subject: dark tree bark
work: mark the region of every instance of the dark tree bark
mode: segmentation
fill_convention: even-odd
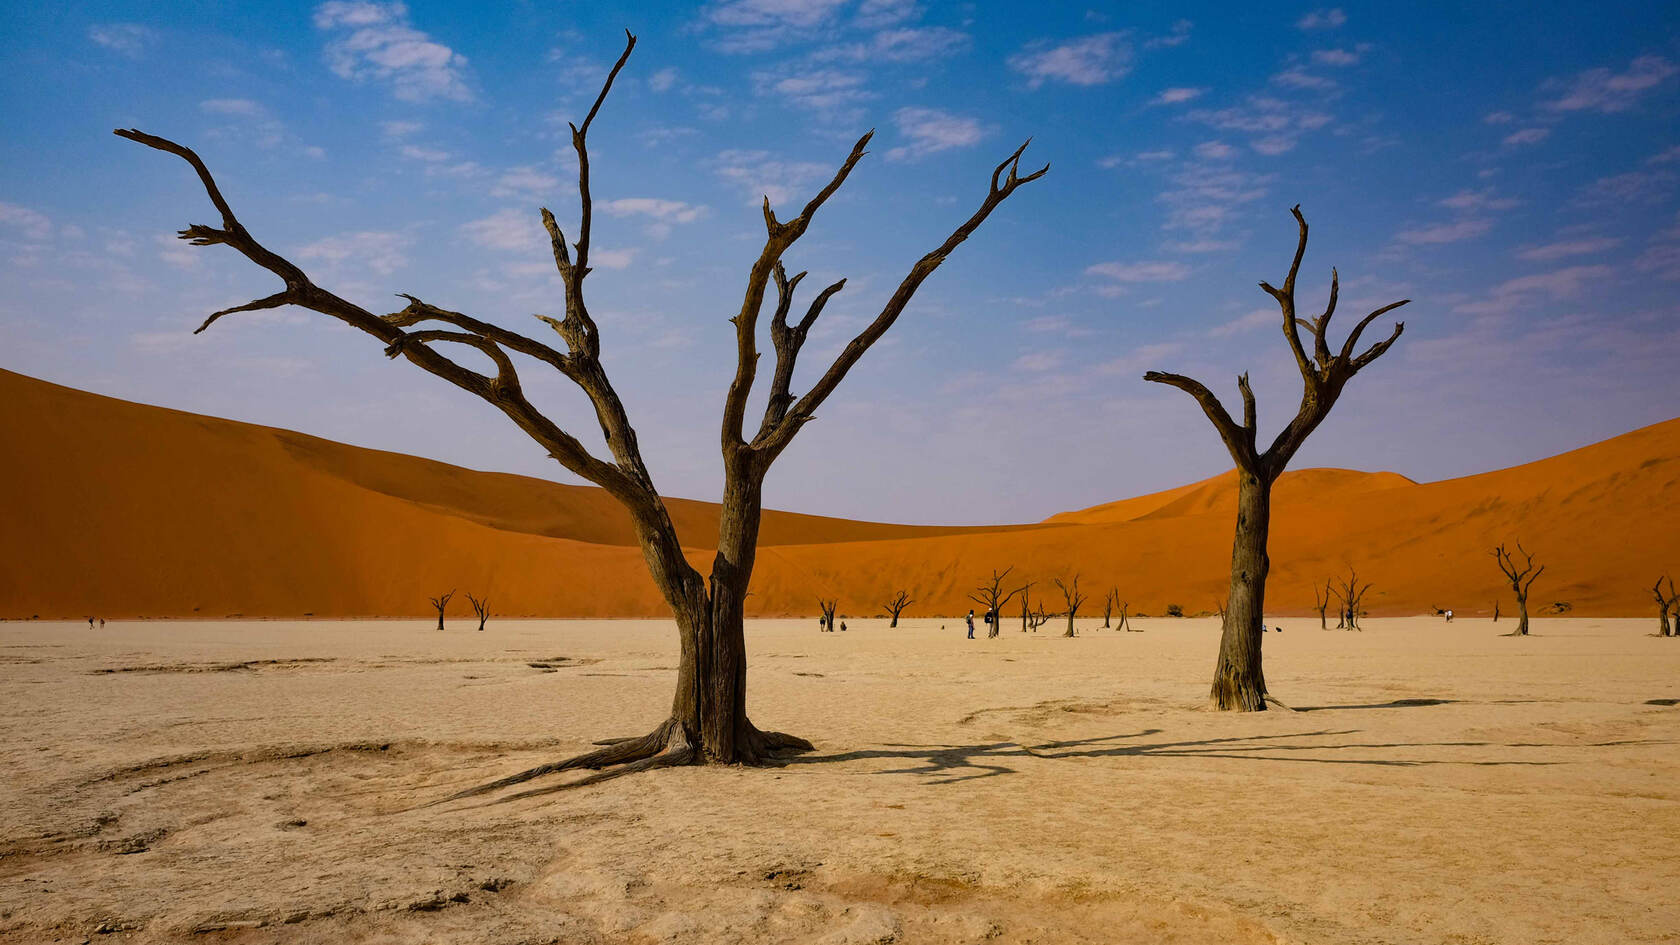
[[[469,592],[466,595],[479,621],[478,631],[483,632],[489,613],[488,598],[478,598]]]
[[[1010,567],[1000,573],[994,569],[989,583],[982,585],[969,595],[970,599],[985,606],[992,616],[987,633],[988,638],[998,637],[1001,620],[1001,606],[1025,588],[1017,588],[1006,593],[1002,589],[1002,585],[1014,567]]]
[[[1123,600],[1119,602],[1120,614],[1120,619],[1119,628],[1129,632],[1143,632],[1140,630],[1136,630],[1129,625],[1129,619],[1128,614],[1129,606],[1129,602]]]
[[[241,225],[198,154],[180,144],[135,130],[117,130],[118,135],[182,158],[193,167],[221,218],[220,228],[195,224],[180,234],[196,245],[225,244],[280,278],[285,287],[274,295],[213,313],[199,330],[232,313],[294,305],[326,315],[379,340],[388,356],[402,358],[497,407],[565,469],[602,488],[628,510],[646,563],[676,621],[680,643],[676,688],[667,720],[650,733],[461,792],[450,800],[487,793],[558,771],[626,766],[574,783],[581,784],[631,771],[687,763],[761,763],[779,750],[812,748],[804,739],[758,730],[746,716],[743,604],[754,565],[765,475],[865,353],[892,327],[921,285],[1018,188],[1045,175],[1049,166],[1022,175],[1020,165],[1025,143],[996,167],[978,209],[909,269],[876,316],[848,343],[801,397],[791,393],[796,359],[815,320],[843,280],[817,294],[797,324],[787,320],[795,287],[805,273],[788,278],[781,260],[862,158],[872,134],[862,135],[832,178],[792,219],[781,221],[764,199],[765,241],[748,273],[740,309],[734,317],[738,363],[722,407],[721,446],[725,482],[715,556],[708,577],[689,565],[670,516],[643,460],[633,427],[602,363],[598,326],[588,310],[582,287],[591,270],[592,202],[587,134],[637,40],[627,32],[626,45],[581,124],[570,127],[578,162],[579,228],[569,245],[552,213],[540,211],[564,289],[564,318],[538,316],[564,341],[565,351],[513,331],[406,296],[406,308],[381,317],[316,285],[300,268],[262,245]],[[513,355],[538,361],[570,380],[589,398],[611,458],[600,458],[529,403]],[[777,360],[763,419],[749,440],[743,427],[759,360],[757,324],[771,282],[778,292],[769,332]],[[438,350],[445,344],[467,346],[490,360],[493,375],[468,369]],[[445,327],[407,330],[428,321]]]
[[[885,607],[890,614],[891,620],[889,628],[897,628],[900,614],[915,600],[908,597],[908,591],[900,590],[897,595],[886,603]]]
[[[456,592],[452,589],[451,591],[438,597],[429,598],[431,603],[437,611],[438,617],[437,630],[441,631],[445,630],[444,619],[445,608]]]
[[[1036,626],[1030,626],[1030,588],[1037,582],[1027,582],[1021,587],[1020,592],[1022,630],[1023,634],[1030,629],[1036,630]]]
[[[1103,628],[1107,629],[1111,628],[1112,615],[1114,610],[1118,603],[1118,592],[1117,588],[1111,588],[1104,597],[1104,617]]]
[[[1296,317],[1295,283],[1308,241],[1308,226],[1298,207],[1291,209],[1298,226],[1298,245],[1281,289],[1262,282],[1260,287],[1276,300],[1282,312],[1282,328],[1304,384],[1298,412],[1263,453],[1257,445],[1255,400],[1245,373],[1237,379],[1244,407],[1240,424],[1205,385],[1187,376],[1151,371],[1143,379],[1179,388],[1194,398],[1215,427],[1238,469],[1238,507],[1227,610],[1210,699],[1220,710],[1263,711],[1268,693],[1260,665],[1265,583],[1269,570],[1268,541],[1271,487],[1303,443],[1328,414],[1349,380],[1387,351],[1403,332],[1404,324],[1397,324],[1391,336],[1356,355],[1360,335],[1373,320],[1409,302],[1405,299],[1374,310],[1357,323],[1338,351],[1330,349],[1328,331],[1338,297],[1338,275],[1333,268],[1329,302],[1323,314],[1314,319]],[[1303,327],[1314,341],[1310,356],[1300,337]]]
[[[1318,587],[1314,585],[1315,604],[1321,620],[1321,630],[1327,630],[1327,610],[1332,594],[1332,588],[1328,578],[1321,593]]]
[[[1671,628],[1669,614],[1670,608],[1675,608],[1680,601],[1680,595],[1676,594],[1672,578],[1665,577],[1658,579],[1653,588],[1653,593],[1659,606],[1659,615],[1660,623],[1659,636],[1666,637],[1673,635],[1680,635],[1680,626]],[[1668,580],[1669,588],[1667,594],[1663,593],[1662,586],[1664,579]],[[1677,622],[1680,622],[1680,612],[1677,612]]]
[[[1077,611],[1087,598],[1079,589],[1080,576],[1076,573],[1073,578],[1071,584],[1065,584],[1058,578],[1053,581],[1063,594],[1066,605],[1067,628],[1063,636],[1072,638],[1076,635],[1075,626],[1075,619]]]
[[[1500,607],[1500,602],[1496,599],[1493,609],[1492,622],[1498,622],[1501,616]]]
[[[1525,559],[1521,567],[1501,543],[1492,553],[1515,593],[1519,610],[1518,627],[1507,636],[1529,636],[1529,618],[1527,602],[1530,587],[1545,569],[1544,564],[1535,570],[1533,557],[1517,542],[1517,550]]]
[[[831,600],[819,599],[819,605],[822,615],[820,619],[820,626],[824,632],[835,632],[836,628],[835,617],[835,612],[837,608],[837,600]]]

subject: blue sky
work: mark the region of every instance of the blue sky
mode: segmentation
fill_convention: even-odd
[[[1279,6],[1243,4],[950,4],[896,0],[723,0],[708,4],[110,3],[0,10],[0,285],[0,367],[103,393],[460,463],[572,481],[497,413],[311,312],[241,314],[191,336],[206,312],[274,292],[273,278],[224,248],[190,248],[172,232],[216,217],[184,163],[110,135],[131,126],[179,140],[203,154],[249,230],[330,288],[380,312],[400,309],[399,291],[529,332],[563,305],[535,208],[576,220],[575,170],[564,123],[582,117],[630,27],[641,41],[590,136],[597,218],[590,303],[603,332],[603,358],[636,423],[663,492],[712,499],[721,487],[716,429],[735,349],[728,322],[762,238],[759,199],[793,209],[820,187],[862,130],[878,129],[871,153],[786,260],[816,287],[847,276],[803,356],[805,384],[874,313],[908,267],[979,204],[991,165],[1032,135],[1028,160],[1053,164],[1047,178],[1018,192],[934,277],[770,474],[772,506],[862,518],[933,522],[1026,520],[1216,474],[1229,465],[1215,434],[1187,396],[1139,380],[1146,368],[1194,374],[1234,401],[1234,375],[1251,371],[1267,436],[1292,414],[1299,387],[1273,304],[1254,284],[1283,277],[1295,238],[1289,207],[1299,201],[1314,230],[1298,293],[1303,311],[1322,305],[1332,264],[1342,272],[1342,330],[1365,310],[1407,296],[1404,339],[1356,381],[1294,464],[1382,468],[1432,480],[1528,461],[1680,413],[1680,17],[1665,3]],[[525,383],[567,428],[591,442],[594,424],[582,396],[530,365]]]

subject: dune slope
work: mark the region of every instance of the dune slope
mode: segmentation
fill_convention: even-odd
[[[455,588],[490,594],[497,613],[560,616],[661,616],[665,609],[645,570],[624,512],[600,490],[461,468],[413,457],[353,447],[286,431],[119,401],[0,371],[0,439],[11,445],[0,483],[14,502],[0,521],[0,616],[354,616],[423,614],[430,596]],[[1280,480],[1275,498],[1269,602],[1278,613],[1310,610],[1313,586],[1351,564],[1376,585],[1367,599],[1377,613],[1409,613],[1445,605],[1467,614],[1491,609],[1502,588],[1488,551],[1495,542],[1519,540],[1549,566],[1534,592],[1537,611],[1562,601],[1576,614],[1642,614],[1654,574],[1677,565],[1661,558],[1680,522],[1680,419],[1530,464],[1445,482],[1415,483],[1397,474],[1321,468],[1293,471]],[[749,612],[766,616],[814,613],[816,596],[838,596],[843,614],[875,614],[890,593],[908,588],[923,612],[958,613],[970,606],[965,594],[992,568],[1012,567],[1049,612],[1064,607],[1048,580],[1079,572],[1094,601],[1115,586],[1134,612],[1157,613],[1173,602],[1192,614],[1211,609],[1223,594],[1235,497],[1228,473],[1184,487],[1055,516],[1037,525],[982,527],[905,526],[767,511]],[[673,498],[671,512],[700,565],[717,526],[716,505]]]

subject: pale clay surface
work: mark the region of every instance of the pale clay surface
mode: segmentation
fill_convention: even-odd
[[[676,632],[662,621],[517,621],[453,619],[442,634],[422,620],[288,622],[0,623],[0,940],[8,942],[288,942],[587,943],[593,942],[1484,943],[1680,942],[1680,706],[1646,703],[1680,697],[1680,641],[1653,638],[1653,620],[1536,620],[1532,639],[1501,638],[1511,621],[1371,620],[1365,632],[1319,631],[1316,620],[1290,619],[1264,642],[1272,694],[1303,711],[1221,715],[1202,708],[1218,637],[1215,620],[1138,620],[1142,633],[1093,630],[1063,640],[1057,621],[1030,635],[1009,620],[1000,639],[965,641],[959,620],[907,617],[902,629],[851,616],[847,633],[819,634],[815,620],[749,622],[749,709],[756,724],[809,737],[818,749],[778,769],[670,769],[513,801],[406,808],[661,722],[674,676]]]

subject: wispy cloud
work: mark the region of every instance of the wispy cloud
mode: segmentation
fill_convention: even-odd
[[[839,9],[847,5],[848,0],[721,0],[702,8],[701,18],[718,33],[712,44],[721,51],[732,53],[762,52],[811,35],[818,28],[830,22]]]
[[[1206,88],[1186,87],[1174,87],[1165,89],[1149,102],[1150,104],[1159,106],[1179,104],[1193,100],[1204,94],[1207,90]]]
[[[351,266],[364,268],[380,275],[389,275],[405,267],[408,261],[404,251],[413,241],[405,234],[383,231],[361,231],[321,239],[306,245],[297,251],[297,256],[302,259],[319,260],[337,267]]]
[[[92,25],[88,31],[88,38],[96,44],[133,58],[139,57],[147,47],[158,39],[158,33],[152,29],[135,23],[113,23]]]
[[[30,208],[10,203],[0,202],[0,226],[12,228],[30,240],[43,241],[50,237],[53,229],[50,219],[44,214]]]
[[[409,24],[407,7],[402,2],[378,3],[365,0],[332,0],[317,7],[314,16],[315,28],[335,35],[324,50],[329,67],[339,77],[359,81],[373,79],[389,83],[396,98],[408,101],[423,101],[439,98],[463,101],[473,98],[466,81],[467,59]]]
[[[1495,314],[1507,312],[1538,297],[1555,300],[1579,296],[1587,285],[1605,280],[1614,272],[1607,264],[1569,267],[1546,273],[1519,277],[1504,281],[1493,288],[1486,299],[1462,304],[1455,307],[1455,311],[1473,314]]]
[[[1274,323],[1281,323],[1282,317],[1277,309],[1256,309],[1237,318],[1209,329],[1206,333],[1209,337],[1221,338],[1250,332]]]
[[[1601,253],[1617,247],[1624,241],[1620,238],[1604,237],[1595,237],[1583,239],[1560,241],[1542,245],[1528,247],[1517,252],[1516,256],[1521,259],[1537,261],[1551,261],[1572,256],[1587,255]]]
[[[944,27],[923,27],[882,30],[863,40],[827,47],[812,54],[811,58],[815,61],[880,62],[891,63],[925,62],[954,55],[969,47],[971,38],[967,33]]]
[[[1544,101],[1544,107],[1556,111],[1577,111],[1588,110],[1608,113],[1623,111],[1633,107],[1642,94],[1679,73],[1680,68],[1661,56],[1647,55],[1633,59],[1625,71],[1618,73],[1606,68],[1587,70],[1568,80],[1558,79],[1549,80],[1541,88],[1559,93],[1558,97]]]
[[[1411,245],[1430,245],[1457,242],[1478,237],[1488,232],[1492,227],[1491,222],[1483,219],[1468,219],[1455,222],[1415,228],[1404,230],[1396,234],[1395,240],[1400,243]]]
[[[1008,59],[1009,68],[1027,77],[1029,87],[1037,88],[1047,82],[1056,81],[1082,86],[1101,85],[1122,77],[1131,70],[1132,51],[1125,32],[1107,32],[1058,43],[1043,40],[1032,43]]]
[[[810,188],[816,182],[833,173],[834,169],[814,162],[786,161],[772,156],[767,150],[731,150],[722,151],[713,159],[716,172],[726,180],[743,187],[754,204],[764,197],[768,197],[773,205],[784,204]]]
[[[1347,16],[1341,8],[1330,8],[1316,10],[1300,18],[1296,23],[1297,28],[1306,31],[1335,29],[1344,25],[1347,21]]]
[[[1181,281],[1191,274],[1190,267],[1178,261],[1151,261],[1127,262],[1112,261],[1092,265],[1086,268],[1086,274],[1100,276],[1124,283],[1163,282]]]
[[[1506,136],[1501,142],[1506,146],[1516,146],[1534,144],[1544,140],[1551,134],[1550,128],[1538,127],[1532,127],[1519,130]]]
[[[914,160],[937,152],[976,144],[985,137],[986,131],[979,119],[955,115],[935,109],[922,107],[907,107],[897,110],[893,120],[908,144],[890,149],[885,156],[890,160]]]
[[[1358,63],[1361,58],[1361,52],[1357,50],[1352,51],[1339,48],[1315,50],[1311,58],[1317,64],[1339,67],[1351,66]]]

